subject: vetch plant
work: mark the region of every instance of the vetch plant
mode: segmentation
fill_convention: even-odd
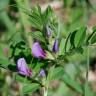
[[[83,95],[88,96],[84,92],[82,84],[79,84],[82,82],[78,82],[74,80],[65,72],[64,68],[65,62],[64,62],[67,58],[67,57],[75,54],[76,53],[80,54],[82,55],[85,49],[88,48],[94,44],[96,43],[96,28],[95,26],[92,30],[94,31],[90,34],[87,34],[87,27],[85,26],[78,28],[75,29],[64,37],[64,36],[60,35],[62,34],[62,30],[58,27],[60,27],[59,23],[60,23],[51,7],[49,5],[47,8],[43,13],[40,7],[41,6],[35,6],[31,11],[27,10],[24,10],[25,14],[29,17],[28,20],[30,23],[32,28],[36,30],[33,30],[27,34],[27,38],[32,37],[33,43],[31,47],[31,49],[28,45],[28,41],[27,43],[26,39],[22,38],[21,34],[16,33],[16,35],[11,38],[12,40],[10,43],[10,48],[9,59],[4,59],[0,60],[0,66],[3,68],[9,69],[13,74],[16,73],[15,75],[15,79],[19,82],[20,82],[24,83],[22,85],[23,87],[21,91],[20,91],[23,95],[31,93],[41,89],[43,90],[43,96],[48,96],[49,94],[50,85],[52,81],[56,80],[60,80],[70,87],[69,88],[75,91],[80,95]],[[89,88],[88,81],[87,80],[85,85]],[[16,71],[12,70],[13,66]],[[90,91],[93,93],[94,93],[91,89]],[[87,76],[88,74],[88,69],[87,71]],[[89,65],[86,67],[89,68]],[[86,91],[88,92],[89,89]],[[88,60],[87,63],[89,63]],[[60,51],[60,55],[59,53]],[[62,62],[63,60],[63,64]],[[11,69],[10,67],[11,65]]]

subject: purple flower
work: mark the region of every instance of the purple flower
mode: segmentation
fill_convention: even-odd
[[[27,76],[31,76],[32,74],[32,73],[31,69],[29,69],[24,58],[19,58],[17,61],[17,67],[19,74]]]
[[[45,77],[45,72],[42,68],[39,74],[40,77]]]
[[[46,53],[41,47],[39,43],[40,42],[35,42],[33,45],[32,49],[32,53],[34,57],[39,58],[45,58],[46,57]]]
[[[55,40],[52,51],[56,53],[59,49],[58,40],[59,39],[55,39]]]
[[[52,32],[51,28],[48,26],[46,26],[46,31],[48,32],[46,32],[48,37],[50,37]]]

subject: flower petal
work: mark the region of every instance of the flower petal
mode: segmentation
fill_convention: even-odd
[[[40,42],[35,42],[33,45],[32,49],[32,53],[34,57],[39,58],[45,58],[46,56],[45,50],[44,52],[39,43]]]
[[[32,74],[31,70],[29,69],[24,58],[21,58],[17,60],[17,67],[19,74],[29,76],[33,75]]]

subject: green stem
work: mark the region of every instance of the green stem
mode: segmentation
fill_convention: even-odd
[[[47,88],[44,87],[44,96],[47,96],[48,95],[48,91]]]
[[[4,91],[3,96],[7,96],[8,94],[8,84],[6,82],[4,86]]]
[[[88,93],[87,95],[88,91],[87,88],[88,90],[88,81],[89,69],[89,45],[87,48],[87,60],[86,71],[86,75],[85,88],[85,95],[83,96],[88,96]]]

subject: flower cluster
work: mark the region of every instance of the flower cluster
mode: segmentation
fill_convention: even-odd
[[[43,58],[44,59],[45,58],[47,54],[46,53],[42,48],[39,42],[36,41],[36,43],[35,41],[32,47],[32,53],[34,57],[39,58]],[[57,51],[58,53],[59,48],[59,44],[58,39],[55,39],[52,49],[52,52],[56,53]],[[48,38],[51,36],[52,32],[51,28],[47,26],[46,27],[46,34]]]
[[[19,58],[17,61],[17,69],[19,74],[30,77],[32,76],[32,72],[30,68],[28,68],[27,64],[24,58]],[[42,69],[41,68],[39,75],[37,76],[44,77],[45,77],[45,71]]]
[[[19,58],[17,61],[17,67],[19,74],[30,77],[32,76],[32,72],[30,68],[28,68],[26,61],[24,58]],[[33,44],[31,51],[32,51],[32,55],[36,58],[45,59],[47,55],[46,51],[42,48],[39,41],[35,41]],[[57,53],[59,49],[58,44],[59,46],[58,39],[55,39],[54,44],[53,42],[52,52],[56,53],[56,51]],[[48,39],[52,34],[52,31],[50,27],[47,26],[46,29],[46,33]],[[44,77],[45,75],[45,71],[42,69],[39,74],[39,76]]]

